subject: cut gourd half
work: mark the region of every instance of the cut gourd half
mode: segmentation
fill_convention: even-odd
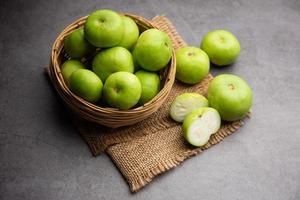
[[[207,99],[203,96],[199,94],[195,93],[183,93],[175,98],[175,99],[172,103],[170,109],[170,115],[172,119],[178,122],[183,122],[183,121],[186,116],[187,115],[194,110],[203,107],[207,107],[209,104]]]
[[[183,123],[183,131],[184,137],[188,143],[189,143],[194,146],[199,147],[204,146],[209,140],[211,135],[215,133],[220,129],[221,123],[221,119],[219,114],[218,111],[212,108],[207,107],[203,107],[193,111],[186,116]]]

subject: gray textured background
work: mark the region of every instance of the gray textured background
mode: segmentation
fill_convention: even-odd
[[[164,1],[160,0],[148,1],[96,1],[90,0],[66,1],[29,1],[1,0],[0,5],[0,136],[0,200],[35,200],[62,199],[66,200],[123,199],[199,199],[214,200],[219,199],[300,200],[300,65],[300,0],[247,1],[224,0],[196,1]],[[252,86],[254,93],[253,117],[238,133],[227,138],[220,144],[199,155],[188,160],[175,169],[157,178],[143,190],[133,195],[129,191],[126,183],[107,155],[92,157],[88,148],[71,124],[61,103],[43,73],[43,68],[49,61],[50,48],[58,33],[68,24],[78,18],[100,8],[107,8],[134,13],[150,18],[158,14],[165,14],[174,24],[187,42],[191,45],[199,46],[200,40],[207,31],[219,28],[230,30],[240,39],[242,50],[239,59],[235,65],[223,69],[212,68],[212,74],[227,72],[240,75]]]

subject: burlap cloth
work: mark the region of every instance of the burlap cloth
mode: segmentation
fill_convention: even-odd
[[[203,148],[194,148],[186,143],[182,135],[181,124],[176,123],[169,118],[169,107],[174,97],[184,92],[196,92],[206,96],[207,87],[210,80],[212,80],[212,75],[209,74],[202,82],[193,86],[184,85],[176,81],[167,100],[159,110],[147,119],[135,125],[128,127],[123,127],[115,129],[111,129],[74,118],[74,123],[82,136],[90,148],[94,156],[99,155],[102,151],[106,151],[125,178],[129,185],[131,191],[136,192],[147,184],[156,176],[178,165],[186,159],[203,151],[213,145],[218,143],[241,127],[243,123],[243,120],[236,121],[231,123],[222,124],[221,128],[216,134],[212,135],[208,143]],[[155,16],[152,20],[155,24],[171,36],[174,47],[176,49],[187,45],[185,43],[169,20],[163,16]]]

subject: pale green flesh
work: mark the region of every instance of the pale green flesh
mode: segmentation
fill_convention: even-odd
[[[195,146],[201,146],[205,145],[208,141],[212,133],[203,121],[203,119],[201,118],[197,118],[193,123],[189,129],[188,132],[188,138],[187,138],[189,143]]]
[[[205,145],[209,140],[211,135],[215,133],[220,129],[221,123],[220,117],[217,112],[211,111],[209,111],[204,113],[201,117],[199,117],[193,121],[189,128],[187,132],[187,141],[191,144],[199,147]]]
[[[183,122],[183,121],[187,114],[188,114],[192,111],[202,107],[207,107],[208,105],[208,100],[204,97],[201,95],[194,93],[185,93],[181,95],[175,98],[175,99],[171,105],[170,110],[170,115],[172,119],[178,122]]]
[[[213,134],[217,132],[219,130],[221,122],[220,118],[215,112],[211,111],[212,112],[207,112],[203,115],[201,119],[202,119],[203,124],[205,124],[205,125]]]

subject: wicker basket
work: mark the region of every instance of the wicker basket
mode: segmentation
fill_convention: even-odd
[[[79,19],[68,26],[61,32],[55,41],[52,49],[50,63],[48,71],[52,82],[60,96],[69,108],[80,117],[89,121],[94,122],[109,127],[114,128],[131,125],[143,120],[156,111],[165,101],[171,89],[174,82],[176,69],[176,63],[174,49],[173,51],[171,60],[166,68],[160,71],[160,75],[162,88],[160,92],[149,102],[142,106],[127,110],[120,110],[115,108],[103,107],[90,103],[72,93],[65,83],[60,69],[61,65],[67,58],[66,54],[63,47],[63,41],[66,36],[75,30],[83,26],[87,17],[87,16]],[[135,20],[141,32],[150,28],[158,28],[148,20],[142,17],[125,13],[119,13],[125,15]]]

